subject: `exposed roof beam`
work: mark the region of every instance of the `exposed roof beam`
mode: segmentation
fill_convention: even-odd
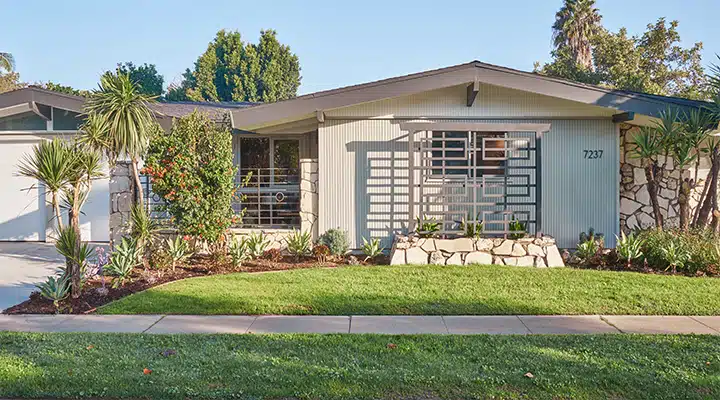
[[[35,103],[37,102],[29,102],[31,111],[46,121],[50,121],[52,118],[51,107],[46,105]]]
[[[612,115],[612,119],[613,123],[629,122],[635,119],[635,113],[631,111]]]
[[[467,107],[472,107],[479,92],[480,88],[480,83],[476,76],[474,80],[474,82],[467,86]]]
[[[30,103],[25,102],[27,103],[23,103],[10,106],[4,108],[0,108],[0,118],[6,117],[31,111]]]
[[[325,115],[324,111],[320,110],[316,110],[316,118],[318,123],[324,123],[325,121]]]

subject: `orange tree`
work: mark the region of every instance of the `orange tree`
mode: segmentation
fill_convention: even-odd
[[[225,125],[215,123],[204,115],[196,112],[174,121],[170,133],[166,133],[158,128],[151,138],[143,172],[150,177],[154,193],[162,197],[167,210],[180,234],[193,236],[212,245],[221,242],[234,217],[231,205],[235,190],[236,169],[233,164],[232,140],[231,133]]]

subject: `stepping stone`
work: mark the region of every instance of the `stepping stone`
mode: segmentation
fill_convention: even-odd
[[[258,316],[248,329],[248,333],[348,333],[350,325],[350,316]]]
[[[684,316],[603,316],[607,321],[625,333],[656,334],[720,334],[720,332],[716,331],[692,318]]]
[[[151,327],[146,333],[169,334],[181,333],[185,334],[206,333],[229,334],[242,334],[246,333],[256,318],[255,316],[214,316],[210,315],[206,316],[186,315],[168,315]]]
[[[529,334],[530,332],[527,328],[517,316],[444,316],[443,319],[450,334]]]
[[[519,316],[519,318],[533,334],[591,334],[620,333],[617,329],[602,320],[597,315],[585,316],[556,316],[548,315],[546,316]]]
[[[350,333],[367,333],[390,334],[447,334],[448,332],[441,316],[352,316]]]

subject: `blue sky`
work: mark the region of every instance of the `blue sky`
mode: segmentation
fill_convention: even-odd
[[[44,2],[0,0],[0,7],[5,15],[0,26],[0,50],[13,53],[22,79],[27,82],[50,81],[85,89],[95,87],[99,75],[119,62],[154,63],[167,82],[180,81],[180,74],[195,61],[220,28],[239,30],[245,40],[256,41],[261,29],[275,28],[282,43],[288,44],[299,57],[302,69],[301,94],[467,62],[474,59],[524,70],[532,70],[533,61],[545,61],[549,58],[551,25],[562,0],[399,1],[394,0],[328,1],[186,1],[82,1]],[[646,25],[662,17],[679,20],[681,37],[685,46],[700,40],[704,43],[704,62],[710,63],[720,51],[720,25],[715,21],[720,12],[720,0],[597,0],[597,6],[603,16],[603,24],[613,31],[624,25],[633,35],[643,32]]]

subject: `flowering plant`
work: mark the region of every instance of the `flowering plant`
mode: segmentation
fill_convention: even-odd
[[[219,243],[235,217],[231,205],[236,189],[235,180],[237,171],[233,164],[232,137],[230,131],[224,126],[211,121],[206,115],[195,112],[187,116],[174,120],[170,133],[159,132],[151,138],[143,172],[149,176],[152,182],[153,192],[163,198],[165,208],[171,216],[175,226],[182,235],[189,235],[210,243]]]

